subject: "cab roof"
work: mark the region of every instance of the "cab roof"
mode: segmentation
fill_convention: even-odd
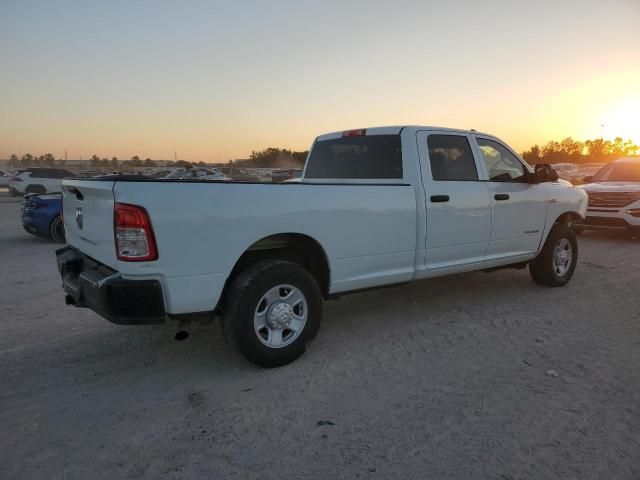
[[[453,133],[474,134],[478,134],[491,137],[495,137],[492,135],[471,129],[461,129],[433,126],[405,125],[401,126],[384,126],[346,130],[331,132],[319,135],[316,140],[320,141],[338,138],[343,136],[378,135],[390,135],[399,134],[405,129],[410,129],[415,131],[422,130],[433,130],[444,131]]]

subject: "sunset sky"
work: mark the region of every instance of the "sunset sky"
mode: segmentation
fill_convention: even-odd
[[[329,131],[380,125],[419,124],[478,129],[494,133],[519,150],[569,136],[579,139],[622,136],[640,143],[640,0],[598,1],[486,1],[482,2],[270,1],[0,1],[0,159],[15,154],[52,152],[59,159],[67,148],[71,159],[89,155],[172,159],[174,149],[182,159],[212,161],[247,157],[251,151],[273,146],[305,150],[317,134]]]

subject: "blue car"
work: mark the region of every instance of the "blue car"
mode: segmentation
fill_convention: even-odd
[[[65,236],[62,218],[62,194],[25,194],[22,210],[22,221],[24,229],[29,233],[40,236],[44,236],[52,238],[56,242],[65,243]]]

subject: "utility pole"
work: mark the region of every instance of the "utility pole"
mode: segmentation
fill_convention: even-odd
[[[174,149],[174,161],[178,162],[177,161],[177,153]]]
[[[65,162],[68,160],[67,149],[65,149]]]

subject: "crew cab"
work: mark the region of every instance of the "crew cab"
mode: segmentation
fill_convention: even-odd
[[[272,184],[202,180],[165,180],[120,176],[63,181],[64,225],[68,246],[56,252],[68,304],[91,309],[116,324],[157,324],[176,319],[183,329],[191,318],[221,317],[224,336],[250,361],[268,368],[289,363],[301,355],[320,327],[323,299],[358,290],[469,271],[528,266],[535,283],[560,287],[570,281],[577,263],[578,247],[571,223],[584,217],[588,200],[585,193],[560,180],[549,165],[528,166],[511,148],[494,136],[472,131],[406,125],[342,131],[318,136],[309,153],[300,182]]]
[[[573,229],[579,234],[585,229],[626,229],[631,233],[636,235],[640,233],[640,157],[623,157],[602,167],[595,175],[583,178],[587,183],[581,186],[588,195],[588,206],[586,218],[583,222],[577,222]]]

